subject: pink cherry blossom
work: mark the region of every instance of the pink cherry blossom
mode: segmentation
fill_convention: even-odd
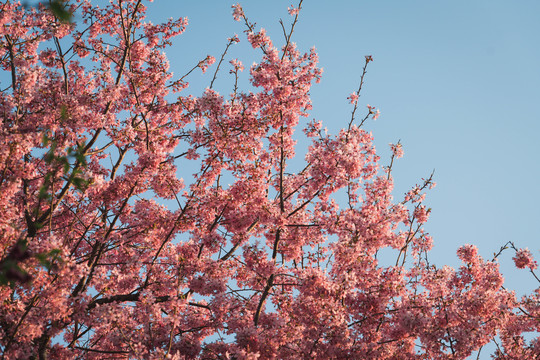
[[[367,107],[370,115],[372,115],[372,119],[375,120],[380,116],[380,111],[374,107],[368,104]]]
[[[403,148],[401,143],[396,143],[398,144],[390,144],[390,146],[393,156],[397,157],[395,158],[399,158],[403,157],[404,153]]]
[[[426,209],[425,205],[420,205],[415,208],[414,212],[414,216],[418,223],[422,224],[427,222],[428,218],[429,218],[429,214],[432,210],[430,208]]]
[[[476,259],[478,255],[478,251],[476,247],[472,245],[467,244],[459,248],[457,252],[458,257],[463,261],[467,263],[472,263]]]
[[[528,268],[534,271],[537,267],[537,263],[532,256],[531,252],[527,249],[520,249],[518,250],[517,250],[515,255],[513,258],[516,267],[520,269]]]
[[[295,8],[295,7],[291,5],[292,6],[288,7],[288,12],[291,16],[295,16],[299,14],[299,12],[300,8]]]
[[[223,60],[232,66],[231,84],[222,90],[195,69],[205,71],[216,61],[212,55],[184,70],[169,62],[164,53],[187,27],[187,18],[171,19],[160,25],[145,21],[146,5],[139,0],[114,0],[100,7],[88,0],[66,1],[78,24],[60,24],[45,6],[34,9],[12,1],[5,2],[0,13],[0,68],[9,83],[0,90],[0,106],[3,116],[0,128],[0,351],[2,358],[99,359],[107,358],[166,359],[465,359],[498,337],[493,356],[500,359],[533,359],[539,353],[538,328],[540,288],[518,299],[503,280],[497,259],[484,260],[475,246],[465,244],[456,252],[462,263],[457,269],[429,262],[428,253],[435,241],[425,227],[431,211],[424,203],[427,190],[435,185],[431,177],[422,180],[396,200],[392,166],[382,166],[370,132],[352,121],[333,134],[324,124],[333,119],[312,119],[310,90],[322,78],[317,53],[288,40],[275,47],[265,30],[255,30],[238,4],[233,6],[233,19],[245,22],[245,35],[259,57],[244,75],[242,61],[224,53],[213,75],[217,78]],[[532,277],[537,266],[529,250],[514,248],[514,263],[519,268],[528,268]],[[392,161],[404,155],[401,143],[391,144]],[[209,82],[201,93],[188,88],[192,82]],[[369,105],[366,118],[376,119],[380,111]],[[247,90],[240,87],[239,74],[250,78]],[[359,90],[348,97],[356,110]],[[296,18],[300,5],[288,9]],[[306,138],[305,148],[298,138],[302,131]],[[227,40],[229,45],[239,41],[237,35]],[[373,60],[368,54],[365,66]]]
[[[205,59],[200,62],[198,66],[200,67],[203,73],[205,73],[209,67],[215,63],[215,59],[213,56],[209,55],[205,58]]]
[[[241,61],[237,59],[234,59],[230,61],[230,63],[235,71],[243,71],[244,69],[244,67]]]
[[[244,13],[242,8],[240,4],[235,4],[232,6],[233,10],[233,16],[234,20],[239,21],[241,21],[244,16]]]
[[[349,99],[351,104],[353,104],[357,102],[359,97],[358,94],[354,93],[351,93],[348,98]]]
[[[240,40],[237,34],[236,33],[233,37],[229,38],[228,39],[229,42],[233,42],[236,43],[240,42]]]

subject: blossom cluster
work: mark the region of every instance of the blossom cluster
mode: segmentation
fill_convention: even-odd
[[[520,269],[529,268],[530,270],[534,270],[538,267],[537,263],[532,256],[531,252],[527,249],[518,249],[513,259],[516,267]]]
[[[256,30],[239,4],[233,6],[233,18],[244,23],[247,42],[262,56],[245,72],[239,59],[230,59],[233,92],[216,88],[209,76],[193,70],[220,72],[213,55],[195,63],[185,76],[174,76],[164,51],[187,26],[186,17],[155,25],[145,21],[146,8],[140,0],[113,0],[101,8],[87,0],[66,1],[78,24],[61,24],[45,6],[34,10],[12,1],[5,2],[0,13],[0,68],[9,83],[0,90],[0,193],[0,352],[2,358],[99,359],[107,358],[176,359],[464,359],[498,336],[502,340],[494,357],[531,360],[540,351],[538,338],[528,343],[522,334],[539,330],[539,290],[518,300],[504,286],[497,262],[484,260],[473,245],[462,246],[456,254],[463,264],[457,269],[435,266],[426,259],[433,240],[423,227],[432,211],[424,205],[425,191],[434,185],[431,177],[407,192],[401,202],[393,199],[394,181],[389,167],[384,171],[370,132],[352,121],[334,135],[318,120],[305,121],[311,110],[310,88],[322,75],[315,49],[304,51],[290,40],[303,3],[288,9],[294,20],[283,47],[275,46],[264,29]],[[528,249],[520,249],[513,258],[517,267],[534,271],[537,265]],[[211,84],[200,94],[184,94],[194,76]],[[302,128],[309,144],[306,151],[296,145]],[[404,154],[400,143],[392,145],[392,162]],[[238,84],[239,76],[249,77],[251,88],[242,91]],[[368,104],[368,117],[377,118],[380,112]],[[359,90],[348,97],[356,110]],[[241,41],[235,34],[228,45]],[[383,254],[393,256],[389,264]]]

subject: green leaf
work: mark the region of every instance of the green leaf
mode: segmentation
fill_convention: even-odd
[[[59,259],[59,254],[61,253],[61,249],[53,249],[48,252],[35,254],[34,256],[40,263],[42,265],[48,270],[50,270],[53,266],[53,261],[57,260],[61,261],[60,257]]]
[[[44,133],[42,137],[42,142],[44,147],[48,145],[51,139],[48,137],[47,133]]]
[[[39,191],[38,198],[41,199],[45,200],[50,200],[52,196],[52,195],[48,193],[48,186],[44,185],[42,186],[41,186]]]
[[[72,16],[72,15],[66,8],[63,1],[61,0],[54,0],[50,2],[50,8],[53,14],[58,20],[62,22],[67,23],[71,22]]]
[[[67,106],[63,105],[61,107],[61,112],[60,116],[62,120],[64,120],[68,119],[69,115],[67,110]]]
[[[86,158],[82,152],[76,152],[75,155],[76,160],[83,165],[86,165]]]
[[[0,286],[3,286],[8,285],[8,280],[6,276],[5,276],[3,271],[0,270]]]
[[[37,260],[44,266],[48,269],[50,269],[51,263],[48,257],[47,253],[40,253],[34,255]]]
[[[49,251],[49,255],[54,256],[56,256],[60,254],[61,252],[61,250],[59,249],[53,249]]]

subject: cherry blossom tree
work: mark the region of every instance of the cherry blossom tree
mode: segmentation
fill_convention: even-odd
[[[369,132],[363,129],[366,120],[379,116],[375,107],[359,105],[359,97],[371,56],[366,56],[359,87],[349,98],[353,112],[338,134],[329,134],[319,120],[306,121],[311,105],[309,88],[321,78],[315,51],[302,52],[291,39],[303,2],[289,9],[290,24],[283,24],[284,41],[277,47],[263,30],[251,23],[239,4],[233,6],[233,18],[243,24],[247,41],[262,58],[246,71],[240,59],[228,59],[226,50],[215,65],[214,56],[201,59],[185,76],[173,77],[163,50],[187,28],[185,17],[155,25],[145,19],[146,5],[140,0],[113,0],[102,8],[86,0],[74,0],[64,4],[75,22],[61,21],[47,7],[29,8],[11,0],[2,1],[0,13],[1,108],[0,177],[0,352],[3,359],[398,359],[464,359],[492,341],[496,346],[494,357],[502,359],[534,359],[540,354],[540,340],[525,334],[540,330],[540,289],[521,299],[504,287],[497,259],[482,259],[473,245],[462,246],[456,254],[463,264],[457,269],[432,265],[427,256],[433,240],[422,228],[431,211],[422,203],[427,189],[434,185],[431,177],[421,181],[400,200],[393,200],[392,163],[404,154],[400,144],[393,144],[388,166],[381,166]],[[515,265],[534,274],[537,265],[529,251],[508,243],[500,251],[515,251]],[[188,77],[211,68],[209,86],[201,95],[188,95]],[[212,87],[219,71],[231,73],[231,89],[222,95]],[[310,144],[306,153],[298,153],[297,141],[302,135]],[[244,91],[239,88],[239,77],[249,77],[253,89]],[[381,250],[392,251],[393,263],[381,260]],[[228,40],[226,49],[243,39],[234,35]]]

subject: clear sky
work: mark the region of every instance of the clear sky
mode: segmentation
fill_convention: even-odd
[[[436,188],[428,192],[427,203],[433,210],[425,229],[434,237],[435,245],[430,257],[436,264],[460,265],[454,253],[461,244],[476,244],[485,258],[489,258],[510,239],[519,247],[528,247],[540,261],[540,235],[538,231],[540,220],[540,140],[540,2],[531,0],[375,1],[339,1],[305,0],[293,39],[303,51],[316,46],[324,70],[322,82],[311,89],[314,108],[311,114],[334,132],[347,124],[351,109],[346,97],[357,88],[365,55],[373,55],[359,103],[375,105],[382,113],[377,121],[367,123],[365,129],[372,131],[383,164],[387,164],[389,157],[388,143],[401,139],[406,155],[394,165],[395,198],[399,200],[405,191],[435,170]],[[231,2],[222,0],[193,1],[157,0],[149,5],[149,18],[155,22],[170,17],[187,16],[191,23],[185,34],[175,40],[175,46],[167,51],[173,71],[180,76],[209,53],[219,59],[228,38],[237,32],[243,42],[230,51],[230,57],[240,58],[247,67],[261,56],[247,44],[243,34],[244,26],[231,18]],[[287,12],[290,1],[251,1],[241,2],[248,19],[267,30],[276,45],[284,43],[279,18],[288,26],[292,19]],[[508,251],[501,261],[508,286],[522,293],[537,286],[526,271],[513,270],[512,255]],[[227,94],[233,86],[225,68],[218,79],[217,88]],[[203,82],[200,77],[193,79],[190,91],[199,95],[211,80],[209,74]]]

